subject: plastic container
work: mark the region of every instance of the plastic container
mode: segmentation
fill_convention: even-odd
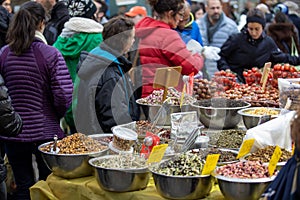
[[[207,148],[208,146],[209,141],[209,137],[208,136],[204,136],[200,135],[201,136],[198,136],[194,144],[191,148],[192,149],[203,148]]]
[[[138,136],[136,132],[130,129],[122,127],[116,127],[112,129],[113,135],[113,139],[112,143],[113,147],[121,151],[130,151],[130,150],[135,142],[137,140]]]
[[[108,144],[109,150],[109,154],[112,155],[116,155],[125,154],[129,153],[127,154],[132,154],[134,151],[133,147],[132,147],[127,151],[120,150],[114,147],[113,142],[111,142]]]

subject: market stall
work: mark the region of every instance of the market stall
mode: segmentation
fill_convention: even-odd
[[[190,81],[185,85],[186,91],[180,92],[173,88],[165,88],[161,90],[156,90],[149,96],[138,100],[137,103],[149,109],[149,121],[145,120],[119,125],[112,128],[112,134],[100,134],[88,136],[78,133],[67,137],[60,141],[56,141],[41,145],[39,148],[46,163],[53,173],[44,181],[37,182],[30,190],[32,199],[162,199],[166,198],[175,199],[225,199],[258,199],[270,183],[274,180],[280,169],[292,155],[291,144],[289,133],[280,123],[289,121],[293,117],[292,113],[285,114],[279,107],[292,100],[293,107],[299,101],[292,94],[290,87],[283,93],[278,93],[277,82],[273,75],[274,71],[267,70],[267,73],[261,73],[255,68],[245,74],[247,84],[237,84],[235,75],[224,71],[218,72],[212,81],[202,79]],[[297,76],[292,69],[290,75]]]

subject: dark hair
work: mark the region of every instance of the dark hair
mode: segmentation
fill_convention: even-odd
[[[134,25],[133,21],[123,16],[116,16],[118,17],[111,18],[104,26],[103,33],[102,31],[103,38],[103,42],[111,48],[117,51],[122,52],[126,46],[131,33],[135,25]]]
[[[105,16],[108,9],[108,7],[105,1],[101,0],[94,0],[98,3],[101,4],[101,8],[97,11],[99,12],[103,12]]]
[[[265,15],[260,9],[254,8],[252,9],[250,9],[247,13],[247,20],[246,18],[247,24],[253,22],[251,23],[255,22],[261,24],[264,28],[266,23]]]
[[[276,23],[291,23],[287,15],[281,12],[277,12],[275,15],[274,19]]]
[[[191,11],[195,18],[195,13],[199,10],[203,10],[203,13],[206,13],[205,7],[204,3],[200,2],[195,3],[197,4],[192,4],[191,7]]]
[[[148,0],[148,1],[150,5],[158,15],[162,15],[164,12],[173,10],[175,14],[181,10],[184,6],[184,0]]]
[[[12,51],[17,55],[19,55],[25,52],[31,45],[34,40],[35,35],[35,31],[38,30],[39,25],[44,19],[45,21],[45,11],[43,7],[40,3],[30,1],[21,5],[20,10],[15,14],[14,15],[11,23],[8,30],[7,35],[7,41],[10,47],[11,51]]]

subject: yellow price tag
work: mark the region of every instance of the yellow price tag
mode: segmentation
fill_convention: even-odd
[[[147,163],[154,163],[159,162],[161,161],[168,146],[168,144],[160,144],[162,145],[158,145],[154,146],[151,152],[147,161]]]
[[[282,154],[282,152],[279,146],[276,146],[275,150],[274,150],[273,154],[269,163],[268,169],[270,176],[272,176],[274,172],[278,162]]]
[[[292,147],[292,155],[294,155],[295,145],[293,142]]]
[[[181,108],[184,102],[184,96],[186,92],[186,84],[184,84],[181,96],[180,101],[180,108]]]
[[[209,175],[215,168],[219,159],[220,154],[211,154],[207,156],[205,165],[204,166],[202,171],[202,175]]]
[[[250,152],[253,145],[255,141],[254,137],[253,139],[249,139],[244,141],[242,144],[242,145],[237,156],[237,160],[238,159],[247,154]]]

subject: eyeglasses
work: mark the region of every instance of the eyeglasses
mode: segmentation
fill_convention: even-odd
[[[177,13],[180,17],[181,21],[184,17],[184,12],[177,12]]]

